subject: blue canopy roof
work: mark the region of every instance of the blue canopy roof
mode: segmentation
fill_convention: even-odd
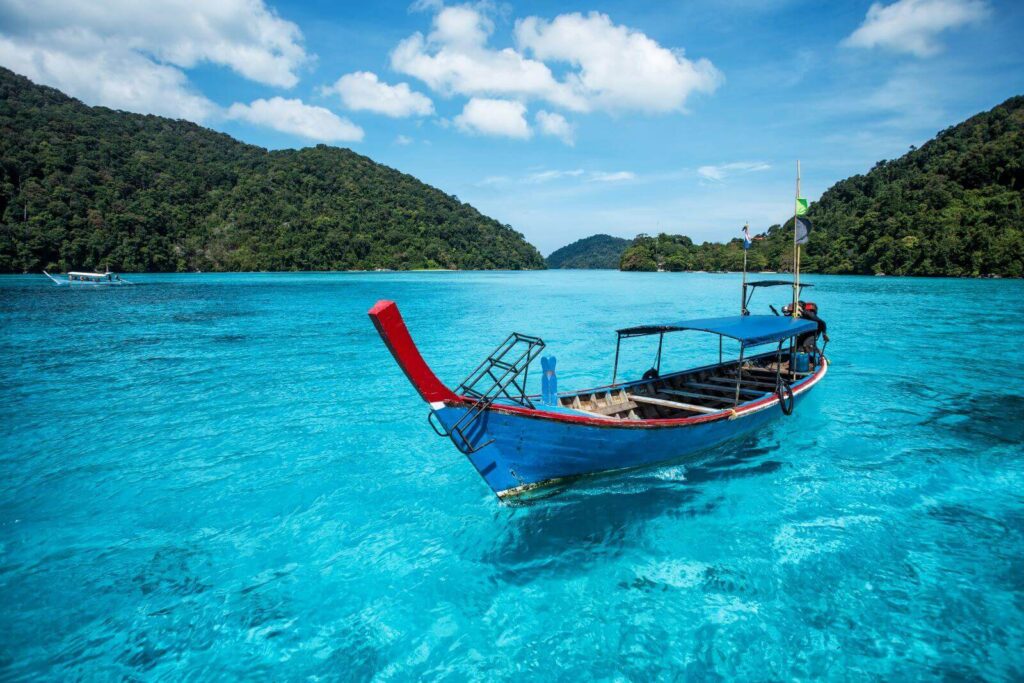
[[[793,318],[786,316],[760,315],[749,315],[687,320],[657,325],[645,325],[617,330],[618,334],[625,337],[640,336],[686,330],[704,331],[729,337],[740,341],[743,346],[751,346],[780,340],[817,330],[817,323],[801,318]]]

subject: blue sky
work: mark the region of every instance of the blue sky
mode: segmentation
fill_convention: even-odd
[[[519,230],[544,253],[599,231],[624,236],[665,231],[718,242],[736,236],[745,220],[759,231],[791,213],[796,159],[802,161],[804,194],[814,199],[837,180],[868,170],[879,159],[896,157],[941,129],[1024,91],[1024,3],[989,0],[899,0],[879,3],[734,0],[683,3],[541,2],[450,4],[429,1],[360,3],[286,0],[250,0],[72,3],[59,0],[0,0],[0,64],[94,104],[189,119],[271,149],[325,143],[346,146],[443,189]]]

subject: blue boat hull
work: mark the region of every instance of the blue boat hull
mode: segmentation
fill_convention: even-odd
[[[783,415],[776,400],[757,409],[742,413],[735,418],[660,427],[637,427],[610,420],[602,426],[489,410],[475,424],[467,436],[473,445],[491,443],[466,456],[492,490],[500,497],[520,494],[535,488],[582,476],[682,460],[733,439],[755,431]],[[450,430],[469,408],[447,406],[434,412],[446,430]],[[798,405],[808,393],[798,390],[793,401]]]

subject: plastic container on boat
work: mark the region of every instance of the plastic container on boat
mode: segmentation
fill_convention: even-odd
[[[799,352],[794,355],[794,368],[796,372],[809,372],[809,355],[806,353]]]

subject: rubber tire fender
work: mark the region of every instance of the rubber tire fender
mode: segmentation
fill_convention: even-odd
[[[784,380],[780,379],[776,388],[776,392],[779,398],[779,405],[784,415],[790,416],[793,413],[795,401],[795,396],[790,384]]]

